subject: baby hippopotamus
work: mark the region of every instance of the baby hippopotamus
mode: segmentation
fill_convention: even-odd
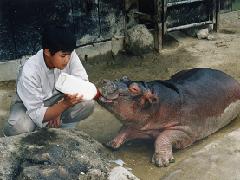
[[[115,149],[119,148],[124,142],[134,139],[153,139],[155,142],[155,151],[151,161],[158,166],[168,166],[170,162],[173,162],[172,148],[182,149],[207,136],[215,132],[226,125],[237,116],[240,111],[240,84],[230,76],[218,70],[207,68],[195,68],[193,69],[181,71],[174,75],[168,80],[163,81],[159,80],[147,82],[143,81],[132,81],[125,77],[119,80],[111,81],[105,81],[103,87],[100,88],[101,96],[98,100],[98,102],[119,118],[123,124],[123,126],[119,133],[113,140],[108,143],[109,146]]]

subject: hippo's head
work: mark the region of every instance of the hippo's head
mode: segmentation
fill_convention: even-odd
[[[125,76],[118,80],[112,81],[108,80],[104,80],[101,87],[99,88],[101,95],[98,102],[111,112],[115,114],[123,123],[134,123],[141,124],[145,122],[149,118],[151,113],[153,104],[159,100],[151,91],[149,87],[147,87],[146,83],[142,81],[131,81]]]

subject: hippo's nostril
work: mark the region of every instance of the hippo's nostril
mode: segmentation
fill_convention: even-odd
[[[117,89],[116,83],[115,85],[112,81],[111,83],[108,84],[108,89],[109,93],[114,93]]]
[[[121,80],[124,81],[129,81],[129,79],[126,75],[122,77]]]

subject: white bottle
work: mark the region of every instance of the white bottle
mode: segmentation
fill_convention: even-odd
[[[94,84],[88,81],[85,81],[78,78],[72,75],[70,75],[66,73],[61,73],[58,79],[55,84],[55,88],[65,94],[74,94],[78,93],[80,97],[82,94],[83,96],[83,100],[91,100],[96,96],[97,92],[97,90]]]

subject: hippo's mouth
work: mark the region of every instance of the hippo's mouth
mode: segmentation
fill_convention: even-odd
[[[102,96],[98,99],[102,102],[107,103],[112,103],[113,101],[113,100],[105,98],[106,97]]]
[[[110,103],[112,102],[119,97],[119,93],[117,84],[115,82],[108,80],[103,80],[103,86],[99,88],[99,91],[101,95],[99,99],[102,102],[106,103]]]
[[[120,96],[119,95],[119,94],[117,90],[110,92],[107,90],[103,88],[99,88],[99,89],[101,96],[99,98],[100,101],[106,103],[111,103]]]

